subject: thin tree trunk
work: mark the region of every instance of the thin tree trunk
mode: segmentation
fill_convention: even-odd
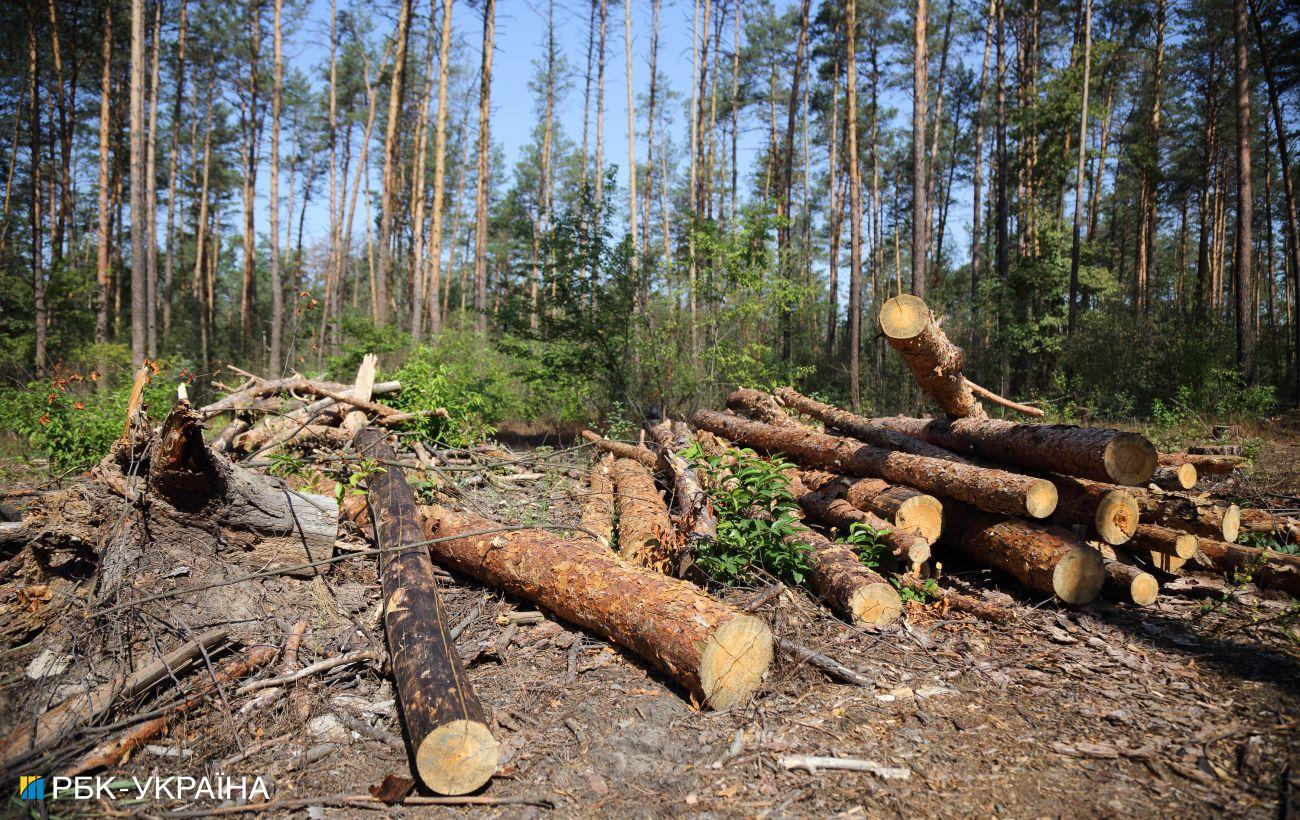
[[[273,23],[273,54],[272,123],[269,192],[271,296],[272,300],[268,372],[275,376],[279,375],[283,366],[282,331],[284,316],[284,295],[280,255],[279,210],[280,133],[283,77],[282,36],[281,18],[284,0],[274,0]]]
[[[926,220],[928,212],[927,200],[926,113],[928,90],[927,0],[917,0],[914,13],[913,44],[912,189],[913,198],[912,221],[912,292],[919,298],[925,298],[928,237]]]
[[[486,333],[487,305],[487,277],[488,205],[490,178],[490,104],[491,74],[495,19],[495,0],[484,0],[478,141],[474,278],[474,308],[476,312],[475,323],[476,330],[481,334]]]
[[[176,75],[176,90],[172,115],[172,131],[168,162],[168,202],[163,286],[161,295],[162,335],[165,340],[170,333],[172,316],[172,300],[175,278],[175,219],[180,145],[179,141],[182,105],[185,83],[185,58],[187,34],[187,0],[181,0],[179,12]]]
[[[430,0],[430,16],[425,61],[423,86],[421,91],[416,128],[414,167],[412,182],[412,217],[413,247],[410,274],[413,289],[410,307],[410,326],[412,338],[418,341],[422,340],[424,314],[427,309],[424,219],[426,179],[426,163],[429,109],[431,102],[432,71],[435,39],[434,19],[436,15],[436,0]]]
[[[441,269],[443,206],[445,184],[447,116],[453,0],[443,0],[443,16],[440,34],[438,96],[438,114],[435,129],[433,198],[429,242],[429,254],[432,268],[430,282],[429,305],[429,328],[431,336],[435,336],[441,332],[444,307],[440,305],[438,300]]]
[[[1073,334],[1076,322],[1079,281],[1081,231],[1086,155],[1091,49],[1091,22],[1092,0],[1084,0],[1084,35],[1083,76],[1081,86],[1081,101],[1075,199],[1072,228],[1071,262],[1068,310],[1067,337]]]
[[[1237,364],[1247,382],[1253,381],[1255,336],[1252,264],[1252,231],[1253,205],[1250,139],[1251,135],[1250,116],[1251,97],[1249,87],[1249,67],[1246,34],[1247,18],[1245,0],[1235,0],[1234,7],[1235,92],[1237,133],[1236,242],[1234,253],[1234,281],[1235,287]]]
[[[988,15],[985,27],[985,35],[980,82],[980,92],[978,106],[975,116],[976,123],[974,153],[972,229],[971,238],[971,301],[973,313],[979,302],[980,273],[982,258],[981,240],[982,236],[981,225],[982,170],[987,93],[988,87],[987,81],[992,39],[996,0],[990,0]],[[974,321],[972,321],[972,339],[974,339]]]
[[[596,112],[595,176],[594,185],[594,202],[598,225],[603,211],[604,170],[604,126],[604,80],[608,15],[607,0],[599,0],[599,35],[597,49]],[[594,271],[589,271],[589,275],[594,275]]]
[[[408,46],[412,0],[403,0],[400,8],[396,34],[394,65],[391,83],[385,145],[385,158],[382,182],[381,217],[378,245],[378,261],[374,287],[375,298],[372,310],[376,325],[382,327],[388,322],[389,283],[393,233],[394,209],[398,185],[398,153],[400,141],[399,134],[403,96],[406,59]]]
[[[45,297],[46,287],[43,265],[41,195],[41,159],[40,96],[38,17],[34,0],[27,0],[28,56],[28,108],[31,167],[31,195],[30,212],[32,253],[31,258],[35,321],[35,370],[38,377],[44,377],[46,366],[46,334],[48,319]]]
[[[147,254],[145,250],[148,223],[145,172],[145,17],[144,0],[132,0],[131,7],[132,22],[130,80],[130,154],[131,264],[132,358],[133,368],[137,370],[144,360],[147,350]]]
[[[249,67],[247,101],[243,106],[244,154],[243,204],[244,224],[243,251],[243,276],[241,290],[240,334],[242,343],[247,344],[250,339],[256,308],[256,242],[254,216],[260,126],[258,104],[258,64],[260,48],[260,22],[261,0],[249,0]]]
[[[201,358],[202,372],[209,372],[207,337],[209,306],[204,279],[204,246],[208,220],[208,193],[210,184],[213,106],[212,95],[214,80],[209,79],[205,123],[202,168],[202,180],[199,190],[199,212],[196,224],[195,255],[192,289],[201,341]],[[209,71],[211,77],[214,69],[211,65]]]
[[[631,354],[634,376],[639,371],[638,362],[639,355],[638,334],[644,317],[643,284],[640,279],[637,207],[637,169],[635,145],[635,102],[632,51],[632,33],[631,24],[632,0],[624,0],[625,68],[626,78],[628,171],[629,225],[631,249],[630,266],[634,320],[632,332],[633,344]]]
[[[862,295],[861,279],[861,180],[858,159],[856,47],[857,24],[856,17],[856,2],[849,2],[847,14],[846,86],[848,159],[850,179],[850,254],[849,335],[850,406],[855,412],[860,405],[860,363]]]
[[[780,275],[793,284],[791,250],[793,231],[793,218],[792,213],[794,148],[793,144],[805,50],[808,38],[809,0],[802,0],[799,15],[800,25],[797,41],[792,85],[787,107],[786,126],[781,153],[781,181],[777,228],[778,232],[777,252]],[[788,297],[781,308],[781,358],[783,362],[790,362],[793,340],[794,303]]]
[[[148,125],[145,166],[147,230],[146,259],[146,353],[151,359],[157,357],[157,310],[158,304],[157,221],[156,153],[161,43],[161,2],[155,0],[148,106]]]
[[[833,367],[836,359],[836,341],[838,321],[838,278],[839,258],[843,217],[843,203],[839,191],[840,168],[839,163],[839,121],[840,117],[839,100],[840,62],[837,58],[833,63],[831,83],[831,114],[828,131],[829,169],[829,221],[828,284],[828,302],[824,356],[827,368]]]
[[[108,342],[110,290],[110,183],[109,176],[113,35],[113,3],[105,3],[103,7],[103,34],[101,56],[101,73],[99,119],[98,206],[98,230],[96,276],[97,286],[95,344],[101,346]],[[98,364],[101,378],[98,383],[106,387],[107,358],[102,352]]]

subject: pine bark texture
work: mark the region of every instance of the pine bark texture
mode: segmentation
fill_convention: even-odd
[[[1178,453],[1164,453],[1158,455],[1158,464],[1162,467],[1175,467],[1183,465],[1190,465],[1194,467],[1199,475],[1226,475],[1245,465],[1247,461],[1244,457],[1236,455],[1221,455]]]
[[[948,340],[929,308],[919,296],[903,294],[888,301],[881,309],[880,324],[887,341],[901,356],[926,394],[933,398],[947,416],[954,418],[986,418],[987,413],[962,376],[964,357],[961,349]]]
[[[660,571],[671,570],[679,551],[679,541],[669,516],[668,509],[655,484],[654,478],[644,466],[630,459],[617,459],[608,471],[615,487],[618,528],[618,544],[620,554],[629,561]]]
[[[1138,504],[1142,521],[1189,533],[1199,537],[1235,541],[1239,530],[1240,510],[1236,505],[1222,506],[1213,503],[1208,496],[1195,496],[1132,488],[1128,489]]]
[[[802,395],[787,386],[776,390],[776,397],[779,402],[800,412],[822,421],[828,431],[851,437],[878,447],[933,458],[966,462],[963,458],[952,451],[895,430],[878,420],[851,413]]]
[[[1067,476],[1051,475],[1049,479],[1058,490],[1058,505],[1051,519],[1054,524],[1087,526],[1105,542],[1112,545],[1123,544],[1132,538],[1139,526],[1140,515],[1137,502],[1129,492],[1116,486]]]
[[[858,476],[875,477],[969,503],[990,512],[1043,518],[1051,514],[1056,505],[1056,491],[1048,481],[955,462],[890,451],[813,431],[789,430],[701,409],[692,418],[696,425],[737,443],[767,453],[784,453],[804,465]]]
[[[901,613],[902,606],[900,597],[894,587],[879,575],[864,565],[853,549],[846,545],[835,543],[815,532],[805,529],[787,536],[787,540],[807,546],[811,570],[808,580],[811,589],[836,612],[856,625],[880,627],[895,621]]]
[[[871,512],[860,510],[832,489],[824,487],[814,490],[805,485],[795,471],[790,471],[790,490],[806,515],[821,525],[837,529],[843,534],[848,534],[853,524],[861,524],[878,533],[880,538],[890,549],[892,554],[913,564],[921,564],[929,559],[931,552],[928,540],[916,530],[904,530]]]
[[[379,573],[384,597],[384,620],[397,694],[412,758],[424,784],[441,794],[464,794],[480,788],[495,772],[498,761],[497,745],[486,726],[484,714],[453,641],[428,550],[418,543],[425,540],[414,494],[398,467],[390,467],[370,477],[367,500],[376,546],[381,549]],[[355,436],[357,452],[380,461],[397,461],[385,433],[367,428]]]
[[[594,533],[593,539],[603,547],[610,548],[613,542],[615,502],[614,487],[609,472],[608,456],[593,462],[589,470],[587,494],[583,501],[580,525],[583,529]]]
[[[1111,559],[1104,559],[1106,576],[1105,589],[1118,599],[1128,601],[1139,606],[1147,606],[1154,602],[1159,592],[1159,582],[1153,575],[1134,565]]]
[[[613,454],[616,458],[633,460],[649,470],[656,470],[658,466],[658,460],[653,452],[642,446],[606,439],[589,430],[584,430],[581,434],[585,440],[593,443],[602,450]]]
[[[745,701],[758,686],[771,661],[773,650],[772,634],[763,623],[709,597],[693,585],[634,564],[588,541],[566,540],[546,532],[526,530],[487,535],[465,534],[499,527],[490,520],[436,506],[424,507],[426,534],[432,538],[465,535],[429,546],[442,565],[544,608],[563,620],[618,643],[680,684],[712,708],[723,708]]]
[[[779,427],[787,427],[793,429],[800,429],[806,426],[787,414],[773,397],[765,392],[748,388],[740,388],[727,395],[726,404],[728,409],[764,423]]]
[[[1300,556],[1289,555],[1267,550],[1204,538],[1199,541],[1199,552],[1212,567],[1221,572],[1247,576],[1261,586],[1282,591],[1293,596],[1300,596]]]

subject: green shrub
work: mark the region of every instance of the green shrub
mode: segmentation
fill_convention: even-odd
[[[491,435],[495,430],[488,421],[489,402],[483,393],[455,385],[452,376],[453,370],[438,360],[436,353],[428,347],[420,346],[392,376],[402,382],[402,389],[389,400],[389,404],[400,410],[411,412],[440,408],[447,410],[447,416],[422,416],[409,423],[409,427],[418,431],[423,438],[454,447],[467,447]]]

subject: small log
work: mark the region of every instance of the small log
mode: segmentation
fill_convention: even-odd
[[[1243,449],[1241,445],[1204,445],[1202,446],[1191,446],[1187,448],[1187,454],[1192,455],[1215,456],[1243,456]]]
[[[728,395],[726,405],[728,409],[773,426],[799,429],[805,426],[784,412],[780,404],[770,395],[764,392],[748,388],[739,388]]]
[[[1152,553],[1179,558],[1185,560],[1195,555],[1198,547],[1198,538],[1192,534],[1153,524],[1143,524],[1138,527],[1133,539],[1123,546],[1125,551],[1136,554]]]
[[[861,524],[880,534],[880,538],[890,549],[893,555],[906,559],[913,565],[927,562],[931,556],[930,543],[918,530],[904,530],[871,512],[858,509],[833,489],[811,489],[801,480],[797,471],[791,470],[788,475],[791,492],[807,516],[825,526],[835,528],[846,535],[854,524]]]
[[[1189,560],[1178,556],[1150,550],[1145,557],[1150,562],[1150,566],[1166,575],[1177,575]]]
[[[713,541],[717,535],[717,518],[708,495],[704,490],[696,471],[686,460],[675,451],[690,444],[689,434],[685,441],[674,431],[670,422],[665,420],[657,425],[646,425],[656,444],[658,452],[658,473],[668,478],[671,489],[671,512],[679,534],[690,544]]]
[[[1198,475],[1226,475],[1244,466],[1248,462],[1244,457],[1229,455],[1202,455],[1182,453],[1159,454],[1158,461],[1159,466],[1168,466],[1191,465],[1198,471]]]
[[[1140,513],[1137,501],[1127,489],[1097,482],[1060,475],[1048,475],[1057,490],[1059,503],[1050,521],[1059,525],[1084,525],[1095,531],[1104,542],[1111,545],[1123,544],[1131,539],[1139,527]]]
[[[1123,485],[1142,485],[1150,480],[1156,467],[1157,455],[1154,446],[1142,435],[1114,430],[1063,425],[1029,424],[990,419],[927,420],[901,417],[876,418],[878,424],[960,454],[1001,463]]]
[[[847,545],[836,543],[809,529],[802,528],[786,536],[786,541],[807,546],[810,569],[808,581],[813,591],[835,611],[856,625],[872,627],[882,627],[896,620],[902,612],[901,599],[893,585],[864,565],[855,551]]]
[[[698,696],[704,704],[719,710],[746,701],[758,686],[773,657],[773,637],[765,623],[709,597],[692,584],[631,563],[587,540],[567,540],[543,531],[527,530],[481,535],[469,534],[498,527],[496,522],[437,506],[423,507],[426,532],[432,538],[465,535],[430,545],[441,564],[548,610],[557,617],[623,646]]]
[[[673,566],[680,546],[665,503],[659,493],[652,476],[642,465],[631,459],[618,458],[610,468],[610,477],[614,483],[618,526],[618,544],[620,554],[629,561],[665,572]]]
[[[647,469],[653,471],[658,469],[658,459],[647,447],[606,439],[591,431],[584,429],[581,433],[582,437],[588,441],[594,443],[601,449],[612,454],[617,458],[633,459]]]
[[[1260,586],[1282,591],[1292,596],[1300,596],[1300,556],[1280,553],[1274,551],[1203,538],[1199,542],[1199,557],[1219,572],[1247,575]]]
[[[606,459],[597,459],[592,463],[588,476],[588,489],[583,501],[580,525],[583,529],[595,533],[595,541],[605,548],[611,548],[613,541],[615,503],[615,493]],[[592,537],[579,532],[578,537]]]
[[[490,780],[498,765],[499,751],[452,639],[428,550],[422,546],[409,546],[424,540],[414,494],[399,468],[389,468],[369,478],[368,505],[376,546],[384,550],[379,557],[379,571],[384,597],[384,619],[396,688],[413,762],[423,782],[437,793],[457,795],[474,791]],[[382,461],[396,461],[396,455],[382,432],[366,428],[357,434],[355,441],[358,452]]]
[[[1015,613],[1001,606],[985,602],[973,597],[940,587],[928,587],[922,579],[910,573],[898,577],[900,585],[918,594],[937,596],[947,607],[973,615],[983,620],[999,624],[1011,623],[1017,619]]]
[[[1067,603],[1081,605],[1095,599],[1105,581],[1105,567],[1100,554],[1068,530],[1059,527],[1039,525],[1013,519],[1001,519],[959,504],[947,506],[952,522],[944,535],[974,559],[1014,576],[1027,587],[1038,592],[1053,594]]]
[[[1199,537],[1235,541],[1240,529],[1241,509],[1236,505],[1218,505],[1209,496],[1148,490],[1133,487],[1128,489],[1138,505],[1142,521],[1193,534]]]
[[[1163,489],[1177,491],[1193,489],[1198,481],[1198,475],[1196,467],[1189,462],[1177,465],[1165,466],[1158,466],[1150,482]]]
[[[1148,606],[1156,600],[1159,592],[1159,583],[1155,576],[1133,565],[1112,559],[1104,559],[1106,576],[1105,587],[1111,594],[1123,600],[1127,600],[1138,606]]]
[[[1281,541],[1295,544],[1300,542],[1300,520],[1293,517],[1277,515],[1267,510],[1255,508],[1242,508],[1239,512],[1240,517],[1239,526],[1240,530],[1246,532],[1267,534]]]
[[[886,340],[901,356],[924,392],[933,398],[948,417],[955,418],[986,418],[987,414],[963,376],[963,352],[947,338],[929,308],[921,298],[904,293],[889,300],[880,309],[879,322]]]
[[[832,497],[843,498],[856,508],[879,516],[899,529],[918,532],[930,545],[938,540],[942,532],[943,506],[937,498],[906,486],[891,484],[880,479],[866,478],[851,478],[821,471],[807,470],[799,472],[800,480],[811,489]]]
[[[821,434],[814,431],[779,428],[712,411],[700,410],[692,417],[696,425],[741,444],[769,453],[784,453],[807,466],[840,471],[851,475],[874,477],[966,502],[991,512],[1045,519],[1057,505],[1057,489],[1048,481],[960,463],[902,453],[864,445],[858,441]]]
[[[23,720],[0,745],[0,769],[7,768],[19,758],[48,749],[77,728],[105,714],[115,703],[141,696],[165,681],[186,673],[194,663],[226,640],[227,631],[218,629],[204,633],[196,639],[183,644],[162,657],[146,663],[133,672],[61,702],[32,721]]]
[[[966,383],[977,398],[985,400],[1016,412],[1033,417],[1042,417],[1046,414],[1042,409],[1007,399],[975,383],[967,378]]]

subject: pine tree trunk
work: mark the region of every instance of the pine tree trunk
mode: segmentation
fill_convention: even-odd
[[[274,65],[273,69],[271,157],[269,192],[269,208],[270,228],[269,235],[272,308],[270,321],[269,372],[273,375],[278,375],[283,367],[282,334],[284,319],[284,293],[280,256],[279,185],[280,137],[283,73],[281,16],[283,7],[283,0],[274,0],[273,33]]]
[[[1088,116],[1088,105],[1091,63],[1091,39],[1092,0],[1084,0],[1084,31],[1083,76],[1081,84],[1081,97],[1078,152],[1077,156],[1075,201],[1072,222],[1071,262],[1068,301],[1067,336],[1072,336],[1075,329],[1079,294],[1079,277],[1084,187],[1084,176],[1087,152]]]
[[[175,283],[176,241],[175,220],[179,166],[181,113],[185,87],[187,28],[187,0],[180,1],[177,43],[176,88],[172,114],[172,130],[168,162],[168,203],[166,229],[166,243],[162,291],[161,295],[162,335],[164,341],[170,336],[172,316],[172,302]]]
[[[926,114],[928,91],[928,46],[927,41],[928,9],[927,0],[917,0],[914,13],[913,40],[912,182],[912,244],[911,251],[912,273],[912,292],[917,298],[924,299],[926,292],[926,273],[928,249],[927,223],[928,209],[927,197]]]
[[[111,236],[110,183],[109,176],[112,75],[113,29],[113,4],[107,2],[103,8],[103,35],[101,55],[102,66],[101,71],[99,118],[98,198],[98,222],[96,276],[97,285],[95,339],[96,345],[101,346],[108,342],[110,298],[110,250]],[[98,365],[101,377],[106,374],[108,365],[106,358],[102,356]],[[107,388],[107,380],[101,378],[99,384]]]
[[[144,0],[131,0],[130,126],[130,204],[131,226],[131,339],[133,368],[138,370],[147,353],[147,254],[145,250],[148,223],[145,172],[145,17]]]
[[[861,404],[860,374],[861,321],[862,305],[861,200],[861,179],[858,159],[856,45],[857,30],[856,3],[849,3],[847,10],[847,28],[846,85],[848,161],[850,184],[850,279],[848,315],[848,361],[850,385],[849,391],[850,407],[855,411]]]
[[[1253,242],[1252,235],[1253,204],[1251,158],[1251,138],[1249,73],[1250,69],[1247,44],[1245,0],[1234,0],[1235,97],[1237,136],[1236,241],[1233,258],[1236,328],[1236,364],[1248,384],[1254,380],[1255,317],[1254,282],[1252,271]]]
[[[485,0],[483,14],[482,58],[480,77],[478,147],[474,260],[474,293],[475,327],[478,333],[485,334],[487,327],[487,292],[488,260],[487,256],[489,205],[491,140],[490,135],[490,100],[492,59],[494,44],[495,12],[495,0]]]
[[[155,0],[153,28],[151,42],[152,49],[149,88],[147,105],[148,113],[145,165],[145,191],[147,222],[147,241],[143,250],[146,255],[146,353],[149,358],[156,359],[158,354],[157,334],[158,284],[157,247],[157,226],[156,153],[161,41],[161,22],[162,2]]]
[[[373,310],[377,325],[382,327],[388,323],[390,269],[394,238],[395,202],[399,185],[398,170],[402,105],[405,91],[405,78],[412,0],[402,0],[395,35],[396,48],[391,82],[385,142],[385,157],[382,181],[381,211],[375,283],[375,304]]]

